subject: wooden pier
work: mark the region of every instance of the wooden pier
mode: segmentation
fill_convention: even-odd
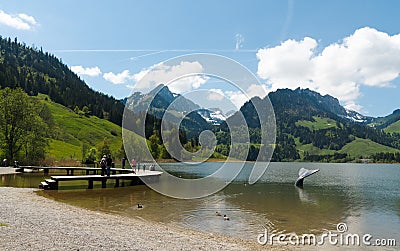
[[[70,175],[64,176],[51,176],[51,178],[44,181],[39,184],[39,188],[46,189],[54,190],[58,190],[59,182],[63,181],[84,180],[88,181],[88,189],[93,189],[93,183],[96,181],[101,182],[103,188],[105,188],[108,180],[115,180],[115,187],[119,187],[120,180],[131,180],[131,185],[135,185],[144,184],[143,179],[147,182],[158,182],[162,172],[158,171],[149,171],[141,171],[137,173],[123,174],[116,174],[108,176],[94,175],[86,175],[74,176]]]
[[[86,175],[93,174],[97,174],[101,172],[101,168],[89,167],[52,167],[32,166],[20,166],[18,169],[19,172],[26,172],[26,170],[43,170],[44,174],[48,174],[50,170],[57,170],[66,171],[67,175],[74,175],[74,171],[86,171]],[[115,174],[120,173],[118,174],[127,173],[132,173],[132,169],[112,168],[110,170],[112,174]]]

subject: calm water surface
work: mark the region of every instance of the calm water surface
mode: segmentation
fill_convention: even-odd
[[[60,187],[66,190],[38,192],[44,196],[92,210],[97,210],[132,217],[138,217],[167,223],[171,223],[197,230],[216,233],[254,240],[258,234],[263,232],[263,225],[274,233],[307,233],[320,234],[329,230],[336,230],[336,223],[345,222],[348,227],[348,233],[371,234],[375,238],[395,238],[399,247],[400,237],[400,165],[348,164],[272,163],[258,183],[249,186],[246,182],[250,169],[250,165],[245,167],[234,182],[216,194],[201,199],[183,200],[170,198],[159,194],[143,185],[114,188],[86,190],[86,183],[77,184],[73,187]],[[164,169],[175,175],[190,178],[203,177],[217,170],[221,163],[206,163],[199,165],[162,164]],[[2,175],[0,186],[36,187],[43,179],[43,173],[34,174]],[[302,166],[311,169],[319,168],[320,172],[306,179],[303,190],[294,186],[298,171]],[[216,211],[226,214],[230,217],[230,221],[225,221],[220,217],[214,215]],[[143,204],[143,209],[136,208],[138,203]]]

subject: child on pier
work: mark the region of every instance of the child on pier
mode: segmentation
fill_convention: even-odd
[[[106,169],[107,156],[105,155],[104,154],[100,162],[101,172],[101,176],[104,176]]]
[[[132,170],[133,173],[137,173],[135,172],[136,166],[137,164],[135,159],[133,158],[131,162]]]

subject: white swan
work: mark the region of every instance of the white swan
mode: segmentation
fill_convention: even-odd
[[[299,187],[303,187],[303,182],[304,178],[305,178],[321,170],[317,169],[313,170],[304,169],[306,168],[301,168],[299,171],[299,176],[295,183],[295,185]]]

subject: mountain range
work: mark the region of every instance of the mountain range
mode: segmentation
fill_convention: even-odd
[[[277,132],[274,160],[280,161],[307,160],[320,160],[324,158],[328,161],[347,161],[351,159],[367,158],[378,152],[397,152],[400,146],[399,136],[396,130],[389,133],[385,132],[386,128],[400,120],[400,109],[385,117],[375,118],[363,115],[357,112],[345,109],[336,98],[329,95],[322,95],[312,90],[299,88],[294,90],[282,89],[269,93],[268,97],[273,106],[276,120]],[[218,144],[223,145],[230,144],[226,138],[229,133],[227,122],[233,126],[242,113],[250,130],[250,141],[255,147],[255,151],[259,151],[259,147],[264,143],[261,141],[260,120],[253,104],[257,104],[258,108],[268,107],[267,98],[254,97],[243,105],[240,110],[227,117],[218,109],[203,108],[182,96],[171,92],[167,86],[159,85],[152,91],[146,94],[138,93],[133,94],[129,103],[132,110],[137,112],[148,106],[148,112],[160,119],[167,113],[172,116],[164,116],[172,123],[176,122],[180,116],[185,118],[180,129],[186,133],[186,138],[190,139],[198,136],[201,131],[210,129],[216,132],[226,132],[217,134]],[[189,110],[196,111],[185,117],[185,113]]]
[[[239,111],[226,115],[217,108],[203,108],[179,94],[171,92],[167,86],[161,84],[148,93],[136,92],[122,101],[104,94],[94,91],[62,62],[54,56],[40,49],[27,47],[16,40],[0,38],[0,87],[20,87],[31,96],[35,96],[41,93],[46,95],[53,101],[66,107],[70,110],[87,108],[89,115],[108,120],[118,125],[122,125],[122,118],[125,105],[135,114],[142,114],[146,111],[153,116],[152,120],[153,126],[148,128],[145,136],[149,139],[152,134],[157,134],[156,130],[160,125],[160,120],[164,118],[170,123],[180,123],[179,128],[182,136],[181,143],[193,148],[192,152],[199,146],[198,137],[203,130],[212,130],[216,135],[218,143],[216,150],[220,155],[226,155],[229,147],[229,129],[227,123],[235,120]],[[369,158],[380,152],[399,153],[400,145],[400,109],[387,116],[376,118],[362,115],[354,111],[346,110],[337,99],[329,95],[322,95],[312,90],[299,88],[294,90],[282,89],[269,93],[268,97],[274,109],[277,128],[277,135],[273,160],[278,161],[304,160],[309,161],[347,161],[357,159]],[[258,152],[262,146],[260,126],[262,122],[258,117],[253,104],[257,103],[259,107],[267,107],[267,98],[254,97],[243,105],[240,109],[250,130],[250,139],[253,151]],[[162,148],[162,143],[157,139],[156,143]],[[104,139],[97,139],[92,142],[99,141]]]

